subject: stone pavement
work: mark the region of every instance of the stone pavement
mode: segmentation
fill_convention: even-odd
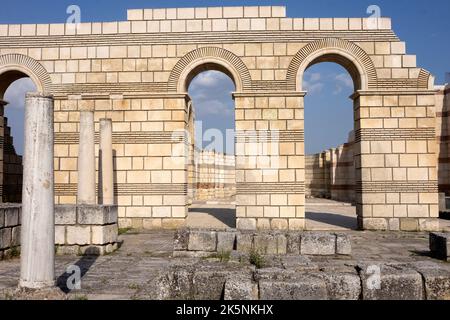
[[[173,242],[173,231],[157,231],[138,233],[132,231],[119,237],[123,244],[119,250],[111,255],[99,257],[81,257],[75,256],[57,257],[56,264],[59,286],[64,289],[68,276],[65,272],[67,267],[74,264],[82,269],[82,290],[67,291],[69,299],[189,299],[222,298],[223,284],[219,282],[226,275],[236,276],[241,275],[248,280],[255,276],[260,277],[260,281],[273,281],[274,277],[283,283],[278,277],[295,275],[302,284],[305,279],[300,277],[304,273],[307,280],[318,274],[332,275],[337,270],[353,277],[364,276],[359,269],[366,265],[373,265],[397,270],[408,270],[421,280],[419,274],[415,270],[422,270],[436,272],[444,276],[450,274],[450,264],[429,258],[428,237],[427,233],[393,233],[348,231],[353,243],[353,253],[351,257],[306,257],[298,256],[276,257],[265,257],[263,268],[255,271],[255,266],[245,261],[221,261],[220,257],[208,259],[184,258],[172,258]],[[6,289],[14,288],[18,285],[20,259],[0,262],[0,298],[13,299]],[[284,298],[323,298],[322,293],[315,293],[311,296],[304,296],[301,289],[296,294]],[[361,298],[358,293],[360,289],[355,289],[353,296],[344,295],[340,298]],[[268,289],[259,292],[259,297],[271,297]],[[450,299],[450,275],[443,289],[448,291]],[[192,284],[207,286],[193,289]],[[292,292],[284,288],[277,288],[284,292]],[[334,298],[330,293],[324,297]],[[229,298],[236,297],[229,293]]]

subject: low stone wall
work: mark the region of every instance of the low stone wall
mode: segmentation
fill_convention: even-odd
[[[0,261],[4,258],[8,258],[17,254],[20,246],[20,226],[21,206],[12,204],[0,204]]]
[[[118,211],[117,206],[85,205],[60,205],[55,207],[55,242],[57,246],[57,254],[74,254],[103,255],[115,251],[118,247]]]
[[[318,255],[322,256],[343,255],[351,255],[351,242],[349,237],[344,234],[320,232],[259,232],[257,233],[232,230],[227,231],[203,230],[194,230],[184,229],[176,232],[174,242],[174,256],[207,256],[213,253],[223,253],[236,251],[239,253],[248,254],[254,252],[264,255]]]
[[[57,205],[55,208],[55,235],[56,253],[62,255],[68,255],[72,254],[81,255],[103,255],[115,251],[118,247],[118,211],[117,206],[84,205],[80,206],[74,205]],[[2,204],[0,207],[0,260],[20,254],[21,209],[21,205],[16,205]]]

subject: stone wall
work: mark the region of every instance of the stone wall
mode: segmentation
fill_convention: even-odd
[[[374,229],[432,230],[437,228],[438,205],[434,83],[432,74],[416,65],[416,56],[407,53],[406,46],[392,30],[390,18],[287,18],[285,7],[218,7],[214,8],[197,8],[129,10],[127,21],[83,23],[76,29],[73,25],[49,24],[0,25],[0,82],[6,85],[9,70],[30,75],[39,90],[55,96],[55,186],[57,204],[72,204],[76,202],[77,178],[77,160],[80,109],[95,110],[96,128],[100,118],[111,118],[113,122],[113,141],[115,153],[115,178],[121,226],[177,228],[185,224],[188,204],[188,149],[184,133],[189,124],[187,87],[192,79],[204,70],[225,71],[235,82],[237,226],[242,229],[305,229],[304,89],[302,81],[304,70],[316,63],[325,61],[343,64],[355,81],[356,92],[353,96],[355,115],[356,204],[361,228]],[[263,156],[258,151],[258,146],[265,143],[270,146]]]
[[[20,225],[21,207],[20,205],[0,204],[0,260],[16,255],[19,251],[20,243]]]
[[[262,255],[316,255],[320,256],[347,255],[351,255],[351,242],[348,235],[322,232],[251,232],[231,230],[224,231],[206,230],[178,230],[175,235],[174,246],[174,256],[186,256],[205,257],[210,256],[214,253],[223,254],[229,254],[234,251],[240,254],[245,254],[256,253]]]
[[[55,208],[55,241],[57,254],[69,254],[80,255],[84,254],[95,255],[101,255],[113,252],[118,248],[118,217],[117,206],[96,206],[57,205]],[[0,206],[0,259],[9,257],[11,254],[20,252],[21,209],[21,205],[14,205],[4,204]]]
[[[4,130],[3,147],[3,203],[22,203],[22,178],[23,173],[22,156],[18,155],[15,150],[13,137],[11,133],[11,129],[8,125],[8,120],[5,116],[3,130]]]
[[[195,199],[200,201],[211,200],[230,199],[236,195],[235,164],[235,156],[212,151],[207,151],[203,150],[197,153],[197,157],[195,161],[195,173],[196,179]]]
[[[450,109],[450,85],[445,86],[436,86],[437,93],[436,94],[436,136],[437,150],[436,154],[438,158],[438,172],[439,192],[445,193],[448,196],[450,196],[450,152],[449,154],[450,128],[449,123],[450,119],[449,115]]]
[[[355,199],[355,174],[354,151],[354,136],[351,132],[349,142],[336,148],[331,149],[315,155],[306,156],[306,195],[318,198],[328,198],[338,201],[354,203]]]

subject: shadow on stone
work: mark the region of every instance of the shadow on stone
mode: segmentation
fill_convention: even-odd
[[[306,219],[339,227],[347,228],[353,230],[358,230],[357,221],[357,217],[350,217],[346,216],[336,213],[324,213],[310,212],[306,212]]]
[[[188,213],[200,213],[209,215],[215,218],[229,227],[233,229],[236,228],[236,210],[234,209],[211,208],[210,208],[190,208]]]
[[[79,260],[73,265],[80,269],[81,273],[81,280],[89,270],[99,257],[100,253],[97,248],[89,248],[93,250],[86,250],[86,255],[82,256],[80,260]],[[57,278],[57,286],[66,294],[70,293],[72,290],[67,287],[67,283],[70,277],[74,275],[73,271],[71,272],[66,272],[61,275]],[[95,250],[98,252],[95,254]]]

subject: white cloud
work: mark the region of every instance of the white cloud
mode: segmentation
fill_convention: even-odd
[[[233,114],[234,110],[234,108],[229,106],[223,102],[218,100],[211,100],[203,102],[197,105],[193,104],[196,111],[197,115],[218,115],[229,116]]]
[[[36,87],[30,78],[24,78],[18,80],[11,84],[9,88],[6,91],[3,99],[9,103],[7,108],[23,109],[25,104],[25,94],[28,92],[32,92],[36,91]]]
[[[335,79],[336,80],[341,83],[345,86],[353,89],[354,85],[353,80],[348,73],[341,73],[336,76]]]
[[[321,74],[319,73],[312,73],[310,76],[310,81],[312,82],[316,82],[320,80],[321,78]]]
[[[303,85],[305,90],[310,94],[320,93],[324,87],[324,85],[322,82],[318,82],[314,83],[309,81],[304,81]]]
[[[195,90],[200,88],[203,87],[213,87],[219,85],[221,81],[228,80],[226,75],[221,72],[217,71],[208,71],[201,73],[197,76],[194,79],[191,84],[191,90]]]

